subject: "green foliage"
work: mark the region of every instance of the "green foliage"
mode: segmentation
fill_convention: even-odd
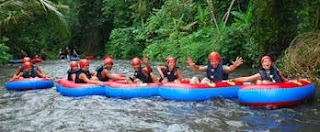
[[[154,14],[149,17],[146,22],[144,27],[133,28],[140,32],[133,33],[130,28],[115,29],[112,33],[110,38],[110,42],[106,45],[108,54],[123,58],[127,53],[123,52],[133,45],[138,45],[142,47],[146,46],[145,50],[140,48],[138,52],[141,56],[140,51],[143,51],[143,54],[154,60],[162,61],[169,56],[174,56],[184,61],[189,57],[193,58],[197,63],[206,63],[208,54],[213,51],[219,51],[224,57],[232,60],[239,56],[245,57],[245,62],[250,63],[256,60],[262,51],[255,39],[251,37],[250,31],[253,8],[251,1],[247,6],[248,10],[245,14],[241,11],[232,11],[233,16],[229,17],[235,18],[230,26],[225,26],[221,18],[229,6],[229,2],[221,1],[214,1],[215,10],[218,18],[218,24],[220,31],[218,31],[210,21],[210,13],[207,3],[189,0],[167,0],[160,9],[154,9]],[[123,17],[127,20],[131,20],[127,17]],[[124,50],[123,46],[126,46]]]
[[[198,5],[196,14],[195,19],[201,26],[206,26],[208,24],[210,16],[209,18],[209,16],[210,12],[209,14],[209,10],[208,8],[204,8],[199,5]]]
[[[251,29],[253,16],[253,9],[254,11],[253,3],[254,2],[250,1],[247,6],[247,10],[244,14],[244,12],[232,11],[231,14],[235,17],[235,21],[230,27],[235,29],[230,31],[234,31],[233,34],[229,34],[232,39],[237,41],[235,41],[235,45],[242,46],[243,49],[237,50],[241,52],[240,56],[241,55],[244,59],[244,62],[249,64],[255,67],[259,65],[260,55],[264,52],[261,45],[259,45],[254,37],[252,37],[252,32],[254,32],[254,29]]]
[[[117,28],[121,28],[131,26],[132,23],[134,19],[133,14],[134,10],[131,8],[128,7],[131,5],[136,2],[134,1],[116,0],[103,0],[103,6],[102,8],[103,16],[106,16],[113,21],[113,26]]]
[[[246,13],[240,12],[232,12],[236,19],[232,25],[225,27],[221,20],[219,25],[220,32],[209,24],[209,14],[207,6],[192,6],[189,12],[194,12],[196,18],[188,20],[183,19],[185,11],[181,11],[181,17],[178,19],[174,17],[172,22],[169,18],[173,16],[168,16],[168,13],[161,13],[171,6],[177,7],[181,6],[181,3],[177,5],[170,3],[165,7],[167,2],[164,7],[160,10],[148,21],[146,31],[155,28],[156,33],[153,38],[149,37],[149,39],[159,41],[149,41],[151,42],[148,47],[144,50],[144,54],[155,60],[164,60],[167,56],[172,55],[185,61],[187,57],[191,57],[199,63],[206,63],[208,54],[213,51],[217,51],[221,53],[224,58],[230,59],[234,59],[238,56],[244,57],[246,62],[250,63],[256,59],[261,52],[258,47],[257,43],[255,43],[253,38],[251,37],[250,30],[252,15],[252,4],[248,5],[248,10]],[[188,26],[184,23],[191,23],[194,21],[198,22],[195,27],[190,29],[191,33],[186,30],[181,30]],[[175,26],[170,27],[171,24]],[[178,12],[176,9],[174,12]],[[167,19],[167,21],[163,20]]]
[[[319,31],[320,29],[320,1],[318,0],[304,0],[304,2],[301,2],[301,6],[300,10],[296,11],[297,17],[298,17],[298,21],[299,23],[297,28],[299,33],[305,33],[303,32],[314,31],[312,32]]]
[[[139,30],[132,28],[118,28],[120,29],[115,29],[112,31],[110,40],[106,45],[106,51],[105,49],[106,54],[112,55],[113,57],[117,58],[130,59],[134,57],[141,57],[143,49],[145,48],[145,46],[141,41],[140,43],[141,40],[134,35],[137,35],[139,32]]]
[[[9,49],[5,44],[1,43],[0,44],[0,63],[3,63],[8,62],[8,61],[11,57],[11,55],[7,53]]]
[[[130,1],[124,0],[103,0],[103,6],[102,8],[103,16],[107,17],[108,19],[112,21],[114,28],[122,28],[132,26],[141,26],[143,27],[147,17],[152,14],[153,7],[154,8],[158,8],[162,5],[163,1],[161,0],[128,0]]]
[[[174,37],[178,35],[183,35],[189,32],[190,32],[191,27],[194,25],[193,16],[196,13],[194,9],[195,7],[194,3],[190,0],[168,0],[170,1],[166,1],[160,10],[156,10],[156,13],[147,20],[146,27],[144,30],[150,41],[160,39],[166,39],[170,37]]]
[[[8,62],[8,60],[12,58],[12,54],[11,56],[8,52],[9,50],[9,46],[8,48],[4,43],[8,41],[8,38],[3,37],[5,38],[0,38],[0,63],[4,63]]]
[[[0,43],[7,45],[10,49],[9,53],[14,53],[20,49],[24,49],[31,55],[38,53],[43,46],[50,56],[54,57],[59,48],[63,48],[68,45],[72,48],[76,48],[87,54],[92,54],[96,55],[104,53],[113,55],[117,58],[130,59],[136,56],[148,55],[151,59],[162,61],[168,56],[174,56],[184,61],[187,57],[191,57],[199,63],[205,63],[209,52],[216,51],[221,53],[223,57],[233,60],[238,56],[244,57],[245,63],[252,65],[258,64],[259,56],[266,53],[272,54],[278,57],[287,48],[294,37],[299,34],[310,31],[318,32],[320,29],[320,0],[303,0],[299,1],[285,0],[261,0],[235,1],[226,24],[224,22],[231,1],[219,0],[208,0],[204,1],[194,0],[94,0],[91,1],[75,0],[62,0],[51,2],[47,0],[30,0],[26,1],[18,0],[0,1],[0,35],[8,37],[9,41]],[[70,25],[71,34],[67,33],[66,22]],[[218,23],[213,23],[213,18],[212,14],[213,12]],[[58,12],[59,9],[63,13]],[[67,18],[65,22],[63,18]]]
[[[46,0],[30,0],[26,1],[18,0],[12,0],[8,1],[1,1],[0,4],[0,35],[9,38],[9,41],[4,43],[11,49],[8,52],[12,54],[18,59],[18,54],[21,49],[25,50],[32,57],[40,52],[41,48],[44,48],[46,51],[53,52],[63,45],[64,45],[69,41],[70,33],[66,22],[63,15],[59,10],[68,9],[67,6],[56,3]]]
[[[64,48],[67,44],[69,40],[64,38],[59,32],[55,30],[55,28],[51,26],[52,25],[46,23],[47,19],[42,19],[44,20],[39,20],[30,22],[25,24],[20,25],[25,27],[18,30],[17,30],[11,38],[12,40],[9,41],[11,44],[7,46],[10,47],[11,51],[10,53],[14,55],[15,55],[16,59],[19,52],[21,48],[22,49],[26,51],[30,57],[32,57],[37,54],[39,54],[41,49],[44,48],[44,50],[50,54],[57,54],[58,49],[60,48]],[[39,29],[40,30],[35,30],[35,29]]]
[[[101,55],[104,50],[104,45],[107,41],[112,27],[110,16],[104,16],[102,11],[103,5],[103,0],[93,0],[89,1],[77,0],[73,0],[69,4],[67,0],[67,2],[70,6],[70,10],[66,13],[69,19],[69,22],[71,26],[71,31],[73,32],[71,40],[69,44],[70,48],[75,48],[80,53],[95,55]]]
[[[9,32],[10,31],[16,29],[15,25],[16,26],[22,23],[33,20],[40,16],[43,17],[47,17],[50,23],[51,21],[52,25],[54,25],[56,30],[65,37],[68,38],[70,34],[69,33],[68,27],[62,14],[58,11],[58,7],[63,8],[61,7],[67,8],[67,7],[55,4],[48,0],[27,0],[29,1],[23,0],[11,0],[9,1],[0,1],[0,29],[2,29]]]

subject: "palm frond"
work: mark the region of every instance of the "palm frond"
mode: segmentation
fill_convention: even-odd
[[[39,16],[45,15],[50,20],[51,24],[53,24],[56,30],[64,37],[65,37],[69,38],[70,34],[69,31],[68,26],[64,18],[63,14],[58,11],[57,7],[59,7],[68,8],[65,6],[57,5],[48,0],[9,0],[4,2],[0,1],[0,28],[9,30],[15,27],[15,25],[31,20],[36,19],[38,15]]]

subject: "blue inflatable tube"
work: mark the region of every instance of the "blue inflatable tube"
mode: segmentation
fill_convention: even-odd
[[[39,89],[44,89],[53,87],[54,83],[52,79],[38,78],[25,78],[23,79],[15,79],[6,83],[5,84],[5,88],[9,90],[22,90]]]
[[[106,82],[105,92],[107,97],[122,98],[131,98],[142,97],[146,97],[157,96],[158,94],[159,87],[157,83],[143,84],[131,84],[112,82],[108,82],[107,84]]]
[[[79,61],[81,59],[78,57],[70,57],[68,61]]]
[[[239,88],[242,83],[236,82],[227,82],[229,81],[215,83],[205,84],[189,84],[188,82],[179,84],[173,83],[154,83],[132,84],[128,84],[125,80],[119,81],[109,81],[104,83],[104,86],[99,86],[92,84],[83,84],[75,83],[66,79],[61,79],[57,81],[57,91],[61,93],[61,95],[74,97],[92,95],[105,95],[106,97],[119,98],[139,98],[155,96],[160,96],[161,98],[173,100],[184,101],[198,101],[205,100],[217,97],[230,98],[237,98]]]
[[[235,98],[237,97],[239,88],[242,83],[237,83],[233,82],[229,84],[228,82],[217,82],[219,83],[201,84],[185,84],[167,83],[163,84],[159,91],[161,98],[173,100],[184,101],[200,101],[218,97],[229,98]]]
[[[77,97],[91,95],[105,95],[105,87],[103,86],[98,86],[94,84],[83,84],[75,83],[66,79],[62,79],[58,80],[56,85],[56,89],[61,95],[73,97]]]
[[[238,94],[240,103],[245,105],[259,107],[275,108],[288,107],[294,106],[307,100],[313,98],[315,94],[316,88],[315,84],[305,80],[301,80],[299,81],[293,81],[282,83],[272,84],[256,85],[252,85],[244,86],[240,89]]]
[[[17,60],[18,59],[11,59],[13,60],[9,60],[8,63],[14,64],[18,63],[22,63],[23,61],[21,59]]]

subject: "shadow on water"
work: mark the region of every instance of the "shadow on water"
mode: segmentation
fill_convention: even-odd
[[[101,96],[92,96],[77,98],[65,97],[56,92],[55,88],[43,90],[36,90],[17,92],[8,91],[3,88],[3,84],[10,78],[15,71],[16,67],[8,66],[0,66],[0,81],[1,85],[0,94],[0,131],[204,131],[206,132],[219,131],[313,131],[319,129],[320,119],[320,103],[319,95],[313,102],[308,103],[292,108],[279,109],[275,110],[257,109],[239,105],[237,99],[224,99],[220,98],[197,102],[181,102],[161,99],[159,97],[145,98],[121,99],[109,98]],[[67,61],[55,60],[46,62],[39,64],[43,71],[55,79],[64,78],[68,68]],[[112,73],[123,73],[130,77],[133,72],[129,62],[125,60],[116,60]],[[185,77],[191,77],[195,75],[201,77],[205,74],[193,71],[188,67],[181,65],[182,72]],[[255,69],[242,68],[229,76],[233,77],[249,75],[254,73]],[[89,69],[94,70],[96,66],[100,65],[101,61],[92,60]],[[163,64],[161,63],[151,63],[155,72],[155,66]]]

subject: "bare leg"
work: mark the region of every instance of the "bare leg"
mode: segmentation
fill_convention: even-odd
[[[100,81],[99,80],[96,76],[92,76],[90,80],[96,81]]]
[[[256,84],[262,84],[262,80],[258,80],[257,79]]]
[[[132,84],[133,82],[133,80],[129,77],[127,77],[126,80],[129,84]]]
[[[267,80],[262,80],[262,84],[271,84],[273,83]]]
[[[210,80],[206,77],[202,79],[201,82],[202,83],[206,84],[204,83],[210,83]]]
[[[175,78],[174,83],[176,83],[180,84],[181,83],[177,78],[176,80]]]
[[[200,83],[199,79],[197,77],[193,77],[190,81],[190,84],[196,84]]]
[[[134,79],[133,83],[137,83],[135,84],[139,83],[140,84],[144,82],[137,78],[135,79]]]
[[[152,74],[151,73],[152,82],[154,83],[158,83],[159,82],[159,78],[156,76]]]
[[[165,77],[162,81],[162,83],[167,83],[168,81],[167,77],[166,79]]]

